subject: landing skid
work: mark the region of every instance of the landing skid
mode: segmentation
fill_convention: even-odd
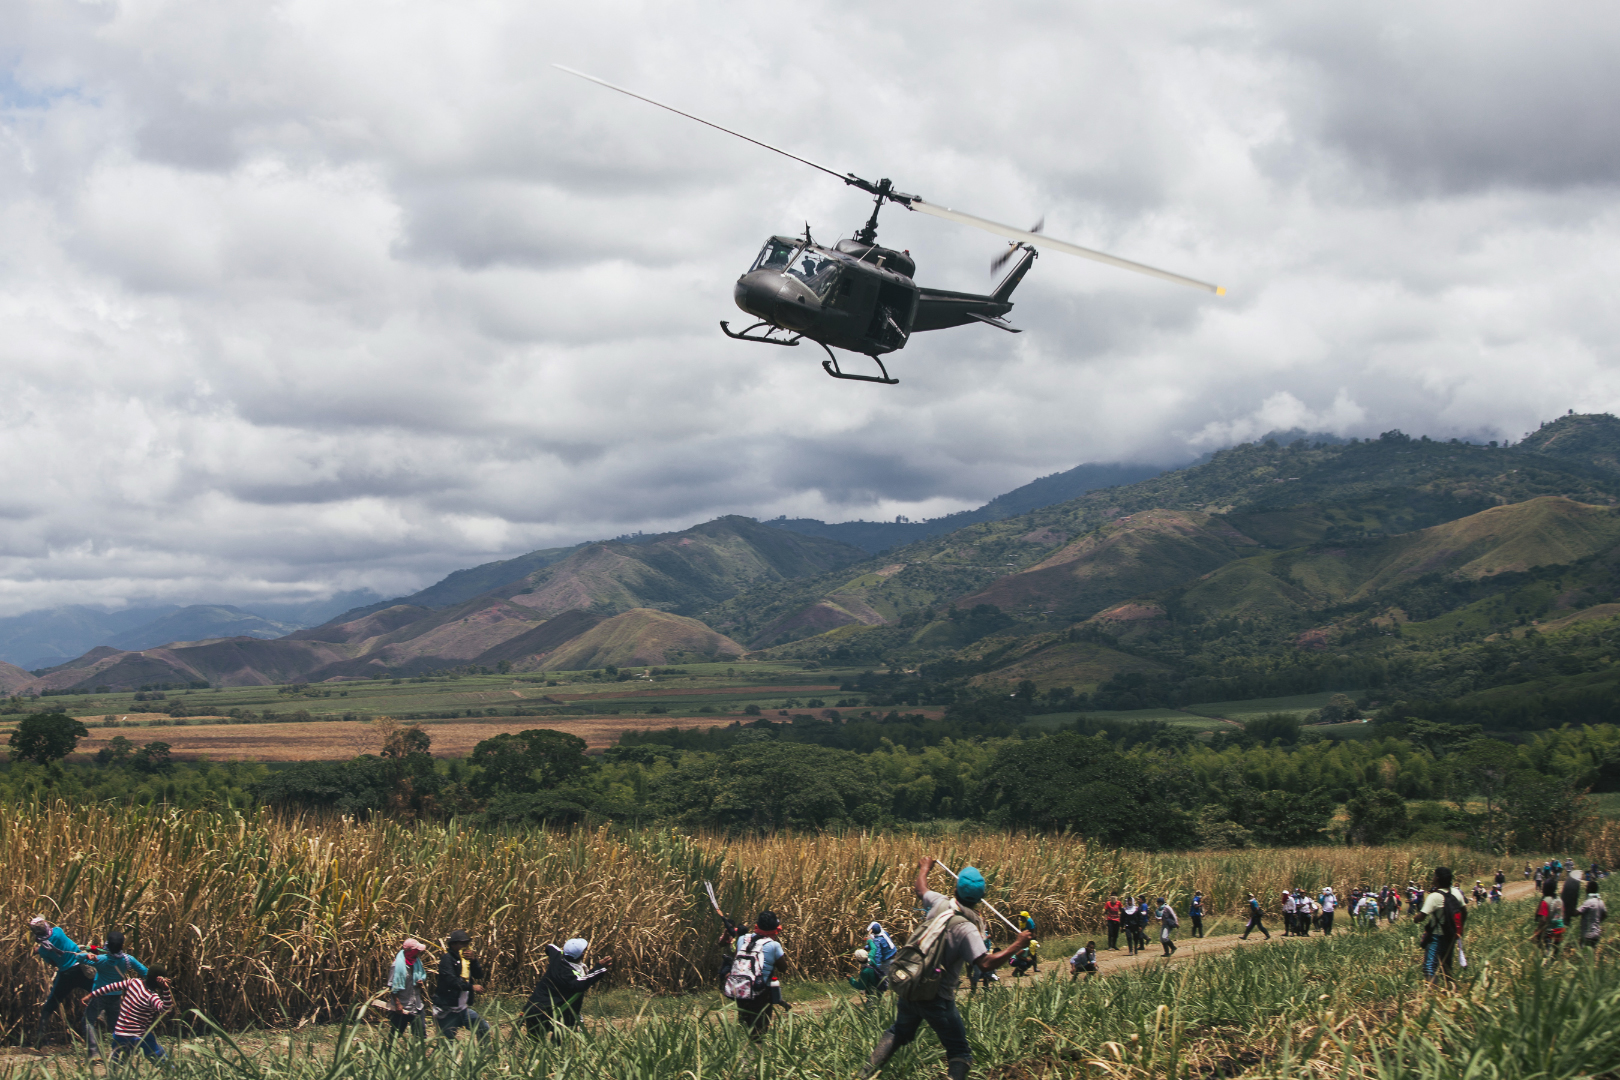
[[[782,346],[797,346],[803,335],[794,334],[789,340],[770,336],[779,332],[790,333],[775,325],[760,321],[739,332],[731,331],[727,321],[720,321],[722,332],[732,339]],[[763,334],[757,335],[752,332],[763,327],[767,328]]]
[[[860,381],[890,385],[898,384],[898,379],[890,377],[883,362],[875,355],[871,357],[878,366],[882,372],[882,377],[867,376],[845,373],[841,371],[836,357],[824,343],[820,343],[830,358],[821,363],[826,373],[835,378],[852,381]]]
[[[763,322],[756,323],[739,332],[731,331],[728,321],[720,321],[722,330],[730,339],[781,346],[797,346],[804,337],[800,333],[784,339],[773,335],[791,333],[774,324]],[[837,379],[892,385],[898,384],[898,379],[890,377],[883,362],[875,355],[871,357],[882,372],[882,377],[846,373],[841,370],[836,356],[825,343],[818,342],[827,353],[829,359],[821,363],[827,374]],[[756,334],[761,328],[765,328],[763,333]]]

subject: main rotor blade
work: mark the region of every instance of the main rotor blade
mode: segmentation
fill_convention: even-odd
[[[1056,250],[1221,295],[1226,294],[1223,287],[1037,234],[929,203],[920,198],[912,197],[901,202],[910,209],[951,221],[972,226],[1017,242],[1027,243],[1043,249]]]
[[[851,177],[794,154],[678,109],[593,76],[559,64],[552,64],[557,69],[700,123],[817,169],[848,183]]]

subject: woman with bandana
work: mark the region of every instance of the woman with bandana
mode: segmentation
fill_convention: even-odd
[[[398,1035],[408,1030],[415,1034],[419,1040],[426,1042],[424,989],[427,975],[420,960],[426,951],[425,946],[415,938],[407,938],[393,961],[389,987],[392,1007],[388,1015],[391,1030],[386,1045],[391,1048]]]

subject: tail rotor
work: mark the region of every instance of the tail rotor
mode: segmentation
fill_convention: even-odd
[[[1019,250],[1029,246],[1022,242],[1011,242],[1008,249],[991,261],[991,274],[998,272]],[[1038,234],[1044,230],[1044,216],[1027,231],[1031,233]]]

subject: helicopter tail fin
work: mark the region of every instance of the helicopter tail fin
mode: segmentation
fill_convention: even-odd
[[[1016,263],[990,295],[994,300],[1001,303],[1009,303],[1011,295],[1022,279],[1037,256],[1036,249],[1022,244],[1023,249]]]

